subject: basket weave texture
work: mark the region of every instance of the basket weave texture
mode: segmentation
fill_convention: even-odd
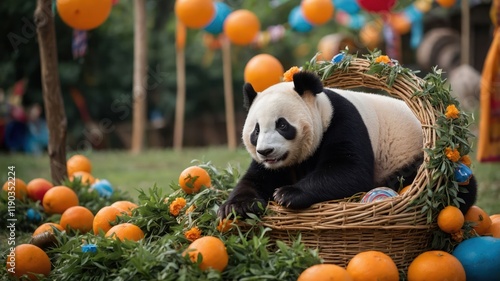
[[[429,223],[425,215],[421,211],[423,206],[416,204],[410,204],[427,188],[432,172],[425,167],[429,157],[425,152],[424,157],[424,163],[420,167],[410,190],[403,194],[383,201],[364,203],[344,201],[331,201],[316,204],[307,209],[298,211],[285,208],[273,202],[269,202],[267,214],[263,218],[263,224],[271,228],[270,237],[291,243],[300,234],[302,242],[308,247],[317,248],[321,257],[328,263],[333,263],[342,266],[346,266],[350,259],[359,252],[370,250],[376,250],[381,251],[389,255],[400,269],[406,270],[413,259],[421,253],[429,249],[432,233],[438,227],[433,223]],[[375,74],[367,74],[371,64],[367,59],[353,58],[346,69],[337,69],[328,77],[323,80],[326,87],[348,89],[363,87],[382,90],[393,96],[405,101],[422,124],[424,148],[432,148],[436,140],[435,122],[436,118],[435,109],[425,98],[415,96],[414,92],[421,91],[425,81],[412,73],[397,76],[392,86],[388,85],[386,76]]]

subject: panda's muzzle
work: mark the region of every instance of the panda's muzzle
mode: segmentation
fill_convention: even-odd
[[[278,162],[286,159],[288,155],[288,152],[287,152],[282,155],[278,157],[272,157],[272,152],[273,154],[274,150],[273,148],[267,148],[269,149],[257,150],[257,153],[263,157],[260,158],[263,158],[263,162],[271,164],[276,163]]]

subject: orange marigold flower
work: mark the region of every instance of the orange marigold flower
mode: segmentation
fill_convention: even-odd
[[[447,106],[445,114],[446,118],[450,119],[454,119],[458,118],[460,113],[458,109],[457,109],[455,105],[452,104]]]
[[[466,165],[466,166],[470,167],[471,165],[471,160],[469,155],[465,155],[461,157],[459,161]]]
[[[186,201],[185,199],[181,197],[177,197],[170,205],[169,207],[170,213],[174,216],[180,215],[179,214],[181,209],[185,207],[186,203]]]
[[[188,214],[194,211],[196,207],[194,204],[192,205],[187,209],[186,208],[185,214]]]
[[[192,242],[201,237],[201,230],[197,227],[192,227],[192,228],[185,232],[185,234],[184,234],[186,238],[187,239]]]
[[[445,154],[447,158],[453,162],[455,162],[459,161],[460,157],[460,154],[457,149],[452,149],[449,147],[448,146],[445,150]]]
[[[217,230],[220,232],[227,232],[230,228],[231,230],[232,226],[233,220],[228,219],[224,219],[220,221],[217,227]]]
[[[374,62],[377,63],[383,63],[388,64],[392,61],[390,59],[387,55],[382,55],[380,56],[376,58],[375,58]]]
[[[289,82],[293,81],[293,75],[296,73],[300,72],[300,68],[296,67],[298,66],[293,66],[283,74],[283,81],[285,82]]]

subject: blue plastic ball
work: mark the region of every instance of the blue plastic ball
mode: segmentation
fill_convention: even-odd
[[[343,59],[345,57],[344,53],[340,53],[336,55],[332,58],[331,62],[334,63],[340,63]]]
[[[224,22],[227,17],[232,11],[230,7],[226,4],[222,2],[215,2],[215,15],[211,22],[204,28],[204,30],[212,34],[217,35],[221,33],[222,33],[223,29]]]
[[[296,6],[296,7],[292,9],[290,13],[288,18],[288,22],[292,29],[293,30],[299,32],[303,32],[303,33],[311,31],[313,27],[304,17],[302,13],[301,8],[300,6]]]
[[[472,176],[472,170],[466,165],[462,163],[459,163],[459,166],[455,169],[454,174],[455,181],[459,183],[460,184],[467,184],[469,180]]]
[[[32,208],[31,208],[27,210],[26,215],[27,220],[31,222],[35,222],[36,223],[41,221],[41,217],[40,213]]]
[[[105,180],[101,180],[95,183],[90,187],[95,190],[96,190],[101,197],[110,198],[113,193],[113,188],[109,181]]]
[[[468,239],[460,243],[455,249],[452,254],[460,261],[466,273],[466,281],[484,281],[499,280],[500,276],[500,239],[487,236],[481,236]]]
[[[82,252],[85,253],[96,253],[97,251],[97,246],[94,244],[86,244],[82,246]]]

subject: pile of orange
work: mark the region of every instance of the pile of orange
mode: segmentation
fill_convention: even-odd
[[[191,194],[199,192],[202,187],[211,187],[211,180],[210,176],[207,171],[202,168],[198,166],[190,166],[181,172],[179,179],[179,184],[182,189],[186,194]]]
[[[2,189],[7,192],[14,192],[14,195],[16,199],[23,201],[25,197],[26,197],[28,193],[26,184],[23,180],[19,178],[14,178],[16,179],[6,181],[4,184]]]
[[[104,236],[109,237],[123,241],[123,240],[127,240],[138,241],[144,238],[144,232],[137,226],[133,224],[129,223],[121,223],[110,228]]]
[[[227,267],[229,258],[224,242],[218,238],[213,236],[204,236],[199,238],[192,242],[184,252],[183,255],[188,255],[191,261],[196,262],[198,259],[198,255],[201,255],[202,260],[198,267],[202,270],[206,270],[212,268],[216,270],[221,272]]]
[[[15,247],[14,251],[10,253],[7,257],[7,271],[13,276],[17,279],[26,274],[30,280],[38,280],[36,274],[40,274],[46,276],[50,275],[51,269],[51,262],[47,254],[43,250],[36,246],[31,244],[22,244]],[[11,261],[10,257],[15,257]]]

